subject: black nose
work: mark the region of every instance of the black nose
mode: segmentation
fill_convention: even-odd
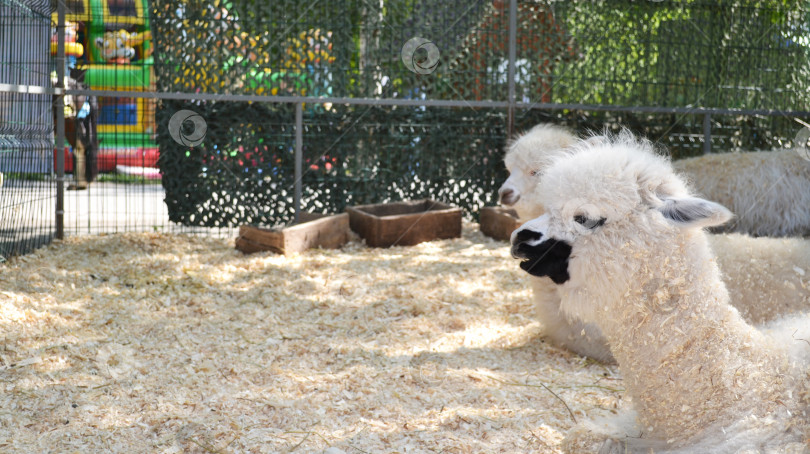
[[[528,242],[536,242],[542,238],[542,233],[526,229],[517,230],[515,237],[512,241],[511,255],[515,258],[524,259],[528,259],[531,253],[531,247]]]
[[[520,196],[512,189],[507,188],[503,188],[499,190],[499,199],[501,204],[507,205],[511,205],[517,202]]]
[[[562,240],[548,239],[538,244],[535,243],[543,237],[541,233],[525,229],[517,232],[511,250],[513,257],[523,259],[520,264],[520,268],[532,275],[540,277],[548,275],[556,284],[562,284],[570,278],[567,267],[572,248],[569,244]]]

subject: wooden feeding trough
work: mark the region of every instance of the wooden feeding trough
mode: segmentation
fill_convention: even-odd
[[[498,240],[509,241],[512,233],[516,229],[521,225],[515,210],[502,207],[483,207],[480,212],[480,229],[485,235]]]
[[[432,200],[425,200],[356,206],[347,208],[351,229],[366,240],[367,245],[373,247],[407,246],[437,239],[457,238],[461,236],[462,210],[456,207]]]
[[[288,227],[277,229],[270,229],[247,225],[240,226],[239,235],[235,243],[235,248],[245,253],[269,251],[281,254],[286,254],[304,251],[311,248],[325,248],[330,249],[339,248],[348,242],[350,234],[348,214],[328,215],[305,213],[301,213],[300,222]]]

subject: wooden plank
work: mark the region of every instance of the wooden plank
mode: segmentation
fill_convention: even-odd
[[[363,207],[347,207],[346,211],[349,216],[351,230],[358,234],[361,238],[365,239],[367,245],[372,246],[370,238],[377,238],[377,226],[372,218],[364,211],[360,209]]]
[[[239,228],[239,235],[235,243],[236,248],[245,253],[250,253],[264,251],[271,251],[277,253],[283,253],[283,237],[280,231],[272,229],[266,229],[254,226],[244,225]]]
[[[301,252],[311,248],[339,248],[349,241],[349,216],[345,213],[329,216],[308,214],[300,219],[315,219],[280,229],[269,229],[246,225],[240,226],[239,235],[235,242],[235,247],[242,252],[248,253],[266,251],[282,254]]]
[[[301,252],[307,249],[316,247],[327,248],[338,248],[348,242],[349,236],[349,216],[345,212],[341,214],[322,218],[292,226],[283,230],[284,236],[284,248],[285,252]]]
[[[518,228],[521,224],[518,219],[516,211],[502,207],[483,207],[480,213],[480,229],[485,235],[498,240],[509,241],[514,230]]]
[[[374,247],[407,246],[437,239],[457,238],[461,236],[461,225],[462,209],[446,204],[429,200],[370,205],[366,205],[346,208],[350,218],[351,229],[366,240],[367,245]]]

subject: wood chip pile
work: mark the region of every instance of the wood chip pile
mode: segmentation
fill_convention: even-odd
[[[622,384],[615,369],[588,361],[545,344],[539,334],[543,328],[534,318],[528,281],[508,252],[507,244],[483,237],[474,224],[465,224],[462,238],[387,249],[371,249],[354,240],[341,250],[313,250],[288,257],[266,253],[245,256],[224,240],[154,234],[132,234],[70,238],[0,267],[0,452],[214,452],[442,453],[555,452],[574,420],[614,412],[622,403]]]

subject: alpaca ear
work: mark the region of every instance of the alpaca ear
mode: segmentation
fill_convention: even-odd
[[[678,198],[667,198],[663,200],[663,204],[655,209],[663,214],[664,218],[676,226],[684,228],[699,228],[717,226],[722,225],[734,217],[733,213],[723,206],[714,202],[695,197],[680,197]]]

